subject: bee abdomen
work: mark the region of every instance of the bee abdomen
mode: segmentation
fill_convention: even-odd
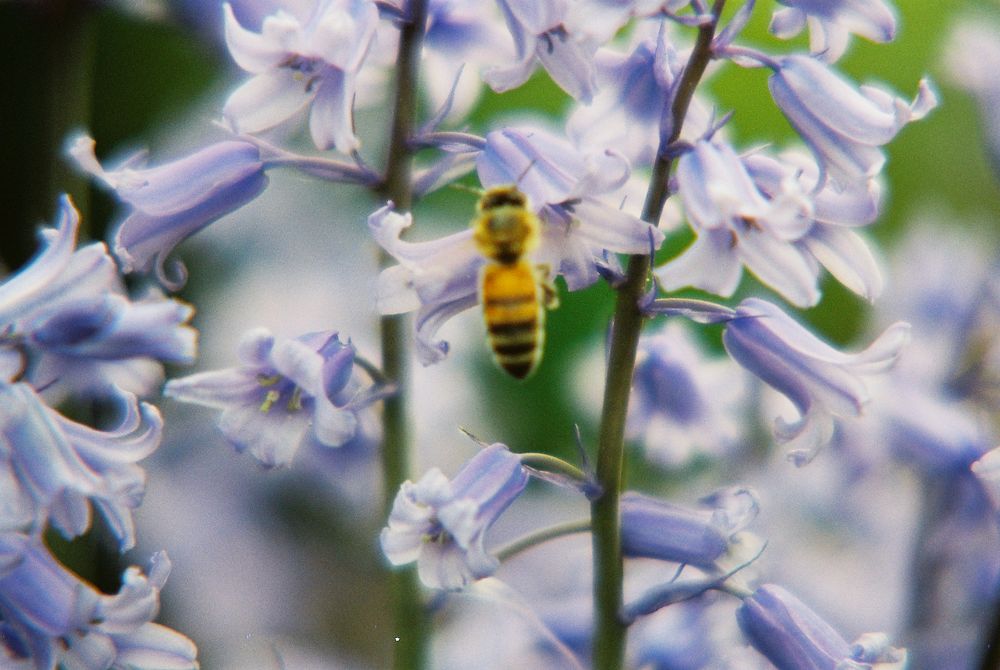
[[[523,379],[535,369],[541,357],[543,334],[543,317],[534,270],[527,262],[521,262],[511,265],[490,265],[483,268],[481,296],[489,340],[497,362],[503,369],[516,378]]]

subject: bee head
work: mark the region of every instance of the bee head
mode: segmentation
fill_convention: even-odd
[[[528,209],[527,197],[514,185],[508,185],[487,189],[482,195],[478,204],[478,210],[483,213],[492,211],[502,207],[511,207],[519,209]]]

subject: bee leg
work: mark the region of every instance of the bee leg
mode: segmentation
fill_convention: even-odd
[[[539,264],[536,268],[538,282],[541,289],[541,300],[544,307],[549,310],[557,308],[559,304],[558,292],[554,283],[550,276],[550,267],[546,264]]]

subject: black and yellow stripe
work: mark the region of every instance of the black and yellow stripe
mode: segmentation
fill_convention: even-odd
[[[481,272],[480,295],[489,341],[498,364],[516,379],[523,379],[532,373],[540,361],[544,336],[544,315],[539,294],[540,290],[535,268],[524,259],[510,264],[493,263],[485,265]]]

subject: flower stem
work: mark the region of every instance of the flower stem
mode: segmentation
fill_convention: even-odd
[[[413,151],[410,142],[415,126],[417,79],[419,60],[426,22],[427,0],[408,0],[405,19],[401,21],[399,49],[397,58],[393,116],[385,175],[381,192],[401,210],[409,210],[412,204],[411,172]],[[411,450],[408,417],[410,349],[407,345],[410,327],[408,319],[401,314],[381,317],[382,369],[386,378],[396,387],[397,392],[385,400],[383,415],[384,440],[382,453],[384,509],[387,517],[399,486],[409,477]],[[428,627],[426,610],[415,571],[408,568],[392,572],[390,577],[393,617],[393,667],[399,670],[419,670],[427,665]],[[392,260],[381,251],[381,262],[384,268]]]
[[[590,519],[581,519],[551,526],[533,532],[503,546],[494,553],[497,559],[503,562],[524,551],[539,545],[549,540],[568,535],[585,532],[591,529]]]
[[[627,626],[622,616],[623,594],[623,565],[621,549],[619,507],[624,459],[624,428],[639,336],[643,321],[638,305],[646,287],[652,259],[645,255],[631,255],[628,261],[625,281],[617,288],[616,305],[611,328],[608,365],[600,427],[596,471],[597,481],[603,492],[591,503],[593,538],[595,627],[594,633],[593,664],[594,670],[618,670],[623,666]],[[712,12],[715,20],[700,27],[696,43],[670,103],[670,133],[662,135],[641,219],[655,225],[659,220],[669,193],[668,180],[674,161],[670,148],[677,141],[695,90],[711,58],[711,43],[725,0],[715,0]]]

